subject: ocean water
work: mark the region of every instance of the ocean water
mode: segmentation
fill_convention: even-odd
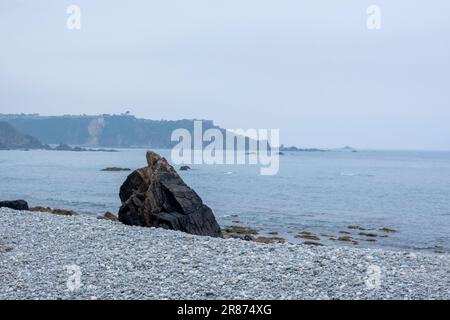
[[[280,157],[280,172],[274,176],[261,176],[257,165],[193,165],[190,171],[179,172],[187,184],[191,186],[213,210],[221,226],[240,225],[262,228],[261,234],[275,231],[290,241],[303,241],[293,237],[298,231],[310,231],[320,236],[322,241],[327,244],[346,245],[342,242],[328,240],[330,236],[338,237],[341,231],[353,231],[346,228],[350,225],[360,225],[382,235],[378,228],[386,227],[398,230],[387,237],[377,237],[375,242],[366,242],[364,236],[352,235],[360,240],[358,246],[450,252],[450,152],[361,151],[356,153],[348,152],[289,152]],[[0,151],[0,199],[26,199],[31,206],[41,205],[74,210],[86,214],[98,215],[108,211],[117,213],[120,203],[118,195],[119,189],[129,172],[104,172],[99,170],[109,166],[127,167],[134,169],[145,166],[145,149],[121,149],[119,153],[85,152],[20,151]],[[156,150],[170,160],[170,150]]]

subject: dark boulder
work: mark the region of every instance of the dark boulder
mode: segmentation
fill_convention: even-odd
[[[12,201],[0,201],[0,207],[4,207],[16,210],[29,210],[29,207],[27,202],[23,200],[14,200]]]
[[[134,171],[127,178],[120,189],[120,197],[122,205],[119,211],[119,219],[123,224],[151,227],[157,227],[181,231],[197,235],[221,237],[222,233],[211,209],[203,203],[201,198],[191,188],[187,186],[167,160],[154,152],[148,151],[147,156],[148,166]]]
[[[186,171],[191,169],[189,166],[185,165],[180,167],[180,171]]]

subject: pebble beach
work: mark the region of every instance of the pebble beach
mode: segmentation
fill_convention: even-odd
[[[61,216],[43,212],[17,211],[0,207],[0,299],[450,299],[450,258],[448,254],[390,251],[379,249],[372,249],[279,243],[266,244],[236,239],[226,239],[196,236],[180,232],[161,229],[127,226],[120,223],[83,215],[75,216]]]

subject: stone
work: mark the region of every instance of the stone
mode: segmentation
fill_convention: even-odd
[[[254,241],[255,239],[252,235],[244,234],[231,233],[229,234],[226,233],[222,236],[226,239],[239,239],[247,241]]]
[[[110,212],[106,212],[103,216],[98,216],[97,219],[106,220],[114,221],[118,221],[119,220],[117,216],[116,216]]]
[[[127,171],[131,171],[131,169],[129,168],[112,167],[108,167],[100,170],[103,171],[116,172]]]
[[[12,201],[0,201],[0,207],[4,207],[16,210],[29,210],[29,208],[28,203],[24,200],[14,200]]]
[[[300,238],[304,239],[317,241],[321,239],[317,236],[313,234],[307,232],[303,232],[296,235],[295,234],[295,238]]]
[[[302,243],[305,245],[320,246],[324,246],[324,244],[318,242],[312,241],[306,241]]]
[[[261,243],[269,244],[274,242],[274,240],[268,237],[261,237],[263,236],[256,238],[255,241]]]
[[[354,229],[363,231],[365,230],[369,230],[366,228],[362,227],[358,225],[351,225],[346,228],[350,229]]]
[[[358,235],[362,236],[371,237],[377,237],[378,235],[374,233],[363,232],[359,232]]]
[[[71,210],[59,209],[52,208],[48,207],[36,206],[38,207],[33,207],[29,209],[30,211],[39,212],[46,212],[57,215],[70,216],[75,216],[80,215],[76,212]]]
[[[254,239],[255,242],[268,244],[275,243],[285,243],[286,241],[284,238],[280,237],[269,237],[261,236]]]
[[[358,241],[354,239],[350,236],[341,236],[337,238],[338,241],[349,242],[355,245],[359,244],[358,243]]]
[[[147,166],[132,172],[121,186],[119,195],[122,203],[119,213],[119,221],[125,224],[149,227],[156,227],[181,231],[192,234],[216,237],[222,237],[222,233],[212,211],[202,200],[194,190],[187,186],[175,170],[165,158],[154,152],[147,151]]]
[[[229,226],[231,227],[226,227],[223,231],[224,233],[235,234],[249,234],[253,235],[258,234],[259,231],[257,229],[248,227],[238,226]]]
[[[299,234],[297,235],[312,235],[314,234],[308,231],[302,231],[297,233]]]
[[[380,228],[379,230],[387,233],[391,233],[398,232],[397,230],[389,228],[383,227],[384,228]]]

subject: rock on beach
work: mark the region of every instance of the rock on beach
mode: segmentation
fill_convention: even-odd
[[[8,208],[16,210],[28,210],[29,208],[28,203],[24,200],[13,200],[11,201],[0,201],[0,208],[5,207],[3,208]]]
[[[125,224],[149,227],[156,227],[181,231],[192,234],[215,237],[222,237],[221,229],[216,220],[212,211],[202,200],[194,190],[187,186],[175,170],[165,158],[149,150],[146,155],[148,166],[134,171],[127,178],[120,188],[120,197],[122,204],[118,216],[120,221]]]

